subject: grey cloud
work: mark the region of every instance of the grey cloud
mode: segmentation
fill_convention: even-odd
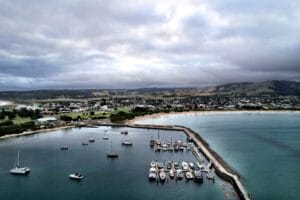
[[[300,80],[300,60],[298,54],[300,47],[300,23],[300,3],[292,0],[284,1],[258,0],[250,1],[241,0],[185,1],[181,0],[165,1],[136,0],[124,1],[120,0],[104,1],[98,0],[83,1],[79,0],[71,1],[44,1],[32,0],[8,1],[0,0],[0,90],[16,89],[63,88],[109,88],[132,87],[165,86],[197,86],[239,81],[250,81],[274,79]]]

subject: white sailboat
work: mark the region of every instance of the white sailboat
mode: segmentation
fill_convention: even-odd
[[[30,172],[30,168],[26,167],[20,167],[19,154],[19,150],[18,153],[17,158],[14,165],[14,169],[13,167],[10,171],[11,174],[21,175],[25,175],[29,173]]]
[[[104,136],[101,138],[104,140],[108,140],[110,138],[106,135],[107,131],[105,131]]]

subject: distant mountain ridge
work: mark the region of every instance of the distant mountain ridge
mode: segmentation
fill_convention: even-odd
[[[270,80],[272,81],[258,82],[248,82],[236,83],[232,83],[216,86],[211,90],[212,94],[217,95],[235,95],[256,96],[266,96],[264,95],[271,96],[300,96],[300,82],[292,81]]]

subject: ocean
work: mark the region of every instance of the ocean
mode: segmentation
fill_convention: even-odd
[[[183,125],[191,128],[200,134],[219,155],[235,169],[240,173],[242,180],[248,191],[253,199],[272,200],[281,200],[283,199],[296,200],[300,198],[300,112],[234,112],[216,113],[201,113],[170,115],[166,115],[154,118],[147,118],[136,121],[137,123],[170,124],[174,124]]]
[[[185,151],[181,153],[161,152],[156,154],[149,146],[149,142],[150,138],[157,138],[158,134],[157,130],[125,128],[100,127],[98,128],[76,128],[54,131],[15,138],[0,140],[0,200],[51,200],[55,199],[60,200],[73,200],[118,199],[133,200],[174,199],[178,200],[193,199],[207,199],[214,200],[225,199],[226,192],[232,199],[236,199],[234,190],[230,185],[216,177],[215,183],[205,178],[203,184],[198,184],[187,180],[177,181],[169,179],[164,183],[149,182],[148,177],[150,162],[154,160],[165,162],[169,160],[194,162],[196,161],[193,155],[190,151]],[[11,175],[9,172],[15,162],[18,150],[20,153],[21,166],[26,166],[31,168],[31,173],[27,176],[21,176]],[[159,135],[162,141],[169,140],[179,140],[183,141],[187,138],[183,132],[165,131],[160,131]],[[119,154],[119,158],[113,160],[106,158],[106,153],[110,151],[111,140],[112,142],[113,150]],[[82,181],[78,182],[69,179],[68,174],[79,172],[85,177]],[[128,147],[122,146],[121,141],[125,138],[129,139],[133,141],[133,147]],[[83,147],[81,142],[87,142],[90,138],[94,138],[95,142]],[[63,145],[68,145],[70,149],[66,151],[59,150]],[[109,140],[102,140],[106,129]],[[129,131],[128,136],[121,135],[120,132],[125,130]]]

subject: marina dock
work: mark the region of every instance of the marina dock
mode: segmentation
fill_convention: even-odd
[[[238,174],[235,170],[231,169],[225,161],[213,150],[209,146],[201,136],[191,129],[183,126],[173,125],[163,125],[141,124],[125,124],[107,123],[103,123],[92,121],[88,122],[94,125],[101,126],[124,127],[136,128],[165,130],[180,131],[184,132],[187,136],[189,140],[193,142],[196,146],[203,154],[210,163],[215,170],[216,174],[223,179],[231,183],[235,189],[241,200],[251,200],[250,196],[245,188],[241,182]],[[201,159],[201,156],[194,154],[197,159]]]

